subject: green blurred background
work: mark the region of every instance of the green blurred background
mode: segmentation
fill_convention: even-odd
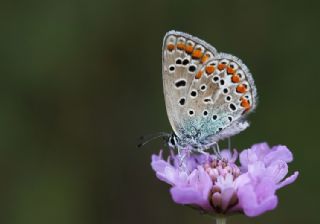
[[[317,223],[319,219],[319,171],[320,167],[318,142],[320,109],[319,102],[319,11],[320,1],[261,1],[257,0],[201,1],[138,0],[134,1],[103,1],[99,0],[83,1],[5,1],[0,2],[1,31],[0,36],[1,73],[0,78],[0,223],[11,224],[47,224],[166,223],[213,223],[210,217],[203,217],[193,210],[173,203],[168,192],[169,186],[157,180],[150,166],[150,156],[161,148],[161,141],[154,141],[141,150],[136,148],[137,139],[140,135],[160,131],[170,131],[163,98],[161,72],[161,55],[162,39],[166,31],[173,29],[184,31],[200,37],[212,44],[220,51],[231,53],[243,59],[253,73],[259,94],[259,104],[255,113],[250,116],[251,128],[231,139],[235,147],[243,149],[257,142],[266,141],[272,144],[286,144],[294,152],[295,160],[291,165],[290,171],[299,170],[301,175],[296,183],[279,191],[280,201],[278,208],[255,219],[238,216],[231,217],[229,223]]]

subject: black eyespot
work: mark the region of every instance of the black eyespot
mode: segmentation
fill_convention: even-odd
[[[228,65],[232,68],[234,68],[234,65],[232,64]]]
[[[207,110],[206,112],[205,110],[203,113],[204,116],[207,116],[208,114]]]
[[[189,114],[192,115],[194,114],[194,111],[193,110],[189,110]]]
[[[197,69],[196,68],[194,65],[190,65],[189,67],[189,71],[192,72],[193,72]]]
[[[222,64],[226,64],[228,63],[224,61],[222,62],[220,63]]]
[[[184,65],[185,65],[189,64],[189,60],[188,59],[184,59],[182,63]]]
[[[228,93],[228,89],[226,88],[224,88],[223,91],[224,93]]]
[[[219,128],[219,131],[222,131],[223,129],[224,128]]]
[[[182,64],[182,60],[180,58],[176,60],[176,64],[180,64],[178,65]]]
[[[181,98],[179,101],[180,106],[181,105],[184,105],[185,103],[185,98]]]
[[[236,109],[236,107],[232,102],[229,106],[231,110],[235,111]]]
[[[224,85],[225,83],[223,79],[220,80],[220,85]]]
[[[212,100],[207,98],[203,100],[205,101],[203,102],[210,102]]]
[[[170,140],[170,142],[174,147],[175,143],[174,138],[171,137]]]
[[[227,101],[230,101],[231,99],[230,95],[229,97],[228,95],[226,98]]]
[[[175,69],[175,67],[174,66],[170,66],[169,69],[170,71],[174,71]]]
[[[201,90],[205,90],[206,88],[205,84],[204,86],[203,84],[200,88]]]
[[[195,97],[197,94],[197,92],[196,91],[192,91],[191,94],[191,96]]]
[[[247,95],[246,94],[245,98],[249,99],[249,96]]]
[[[186,81],[184,80],[180,80],[176,82],[175,85],[177,88],[186,86]]]
[[[230,122],[232,121],[232,117],[229,116],[228,118]]]
[[[217,77],[216,75],[213,79],[214,81],[218,81],[219,79],[218,75]]]
[[[215,120],[217,119],[217,115],[213,115],[212,119],[213,117],[213,120]]]

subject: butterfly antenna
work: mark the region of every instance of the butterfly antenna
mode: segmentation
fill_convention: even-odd
[[[141,143],[140,143],[136,146],[139,147],[139,148],[145,145],[153,140],[154,140],[161,137],[169,137],[170,135],[170,134],[163,132],[158,132],[160,133],[148,134],[150,135],[141,136],[140,139]]]

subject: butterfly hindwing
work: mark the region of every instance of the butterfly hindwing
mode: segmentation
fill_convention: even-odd
[[[239,59],[231,55],[217,52],[215,48],[201,40],[181,32],[171,31],[165,36],[163,50],[163,74],[164,92],[168,116],[171,124],[176,135],[181,139],[182,143],[189,144],[200,145],[216,141],[222,138],[230,136],[239,132],[247,127],[247,123],[243,121],[246,114],[256,106],[256,92],[254,83],[252,77],[247,68]]]

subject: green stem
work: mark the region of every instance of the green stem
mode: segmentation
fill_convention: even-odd
[[[226,218],[221,218],[223,217],[220,218],[216,218],[216,224],[226,224]]]

